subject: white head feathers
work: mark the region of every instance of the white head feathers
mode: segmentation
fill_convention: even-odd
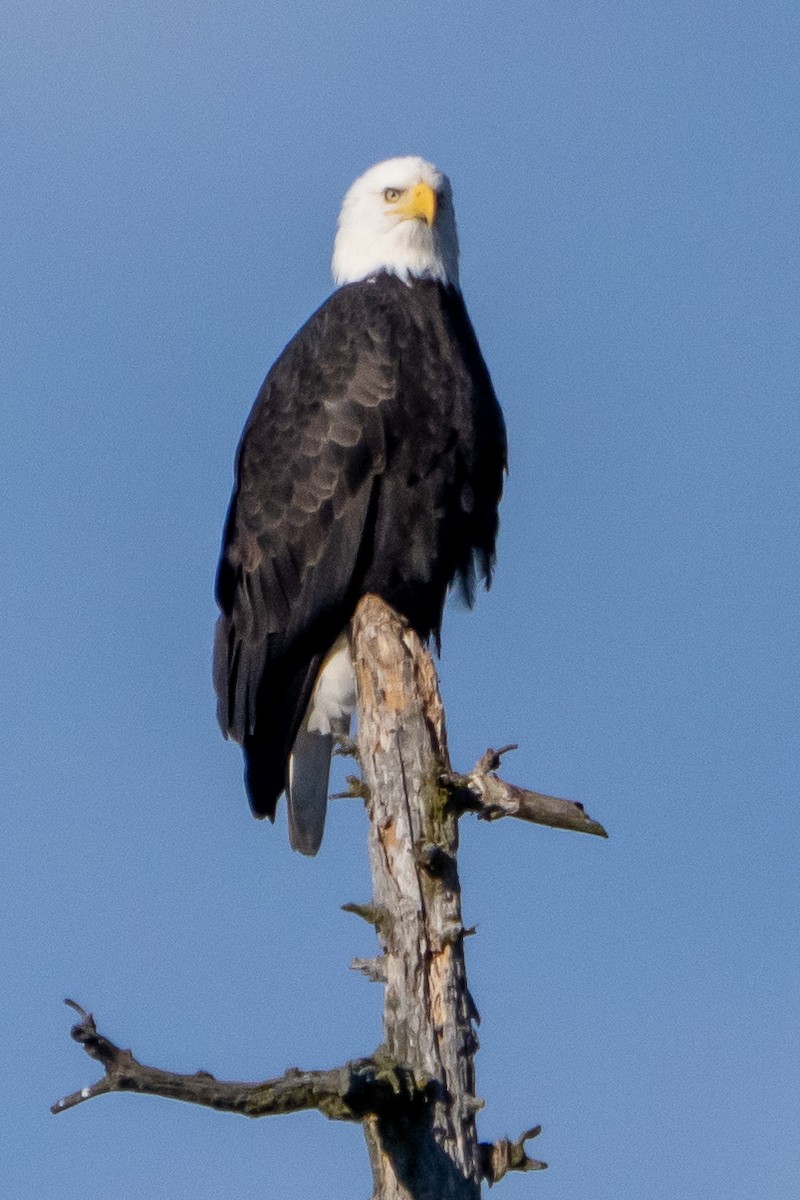
[[[382,271],[392,273],[407,281],[412,277],[433,279],[458,288],[458,241],[450,180],[433,165],[416,156],[389,159],[371,167],[353,183],[345,195],[339,218],[332,263],[334,281],[339,286],[368,278]]]

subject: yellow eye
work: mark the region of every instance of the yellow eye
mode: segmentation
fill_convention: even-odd
[[[402,193],[399,189],[393,188],[388,188],[383,191],[384,200],[388,203],[396,203],[400,198]]]

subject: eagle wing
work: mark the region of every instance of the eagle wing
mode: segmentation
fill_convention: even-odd
[[[335,294],[303,327],[273,366],[254,404],[238,450],[235,488],[226,523],[215,594],[221,610],[215,640],[214,675],[222,732],[245,746],[249,798],[255,815],[273,818],[277,800],[284,787],[288,759],[323,659],[347,623],[355,601],[360,561],[366,554],[377,480],[384,468],[386,449],[382,407],[396,392],[395,366],[384,336],[352,314],[346,289]]]

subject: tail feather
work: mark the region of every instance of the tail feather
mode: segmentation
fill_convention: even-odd
[[[333,746],[333,735],[308,731],[304,721],[295,739],[289,763],[287,794],[290,844],[292,848],[306,855],[312,856],[316,854],[321,844],[325,822],[328,798],[330,765]]]
[[[310,856],[315,855],[320,847],[325,823],[328,796],[331,758],[336,737],[348,736],[350,728],[350,715],[337,716],[330,719],[331,733],[321,733],[309,730],[307,713],[295,740],[289,762],[287,793],[290,843],[293,849]]]

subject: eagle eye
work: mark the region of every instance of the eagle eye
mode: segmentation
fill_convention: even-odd
[[[384,200],[388,203],[395,203],[399,200],[402,193],[399,189],[393,188],[386,188],[383,192]]]

